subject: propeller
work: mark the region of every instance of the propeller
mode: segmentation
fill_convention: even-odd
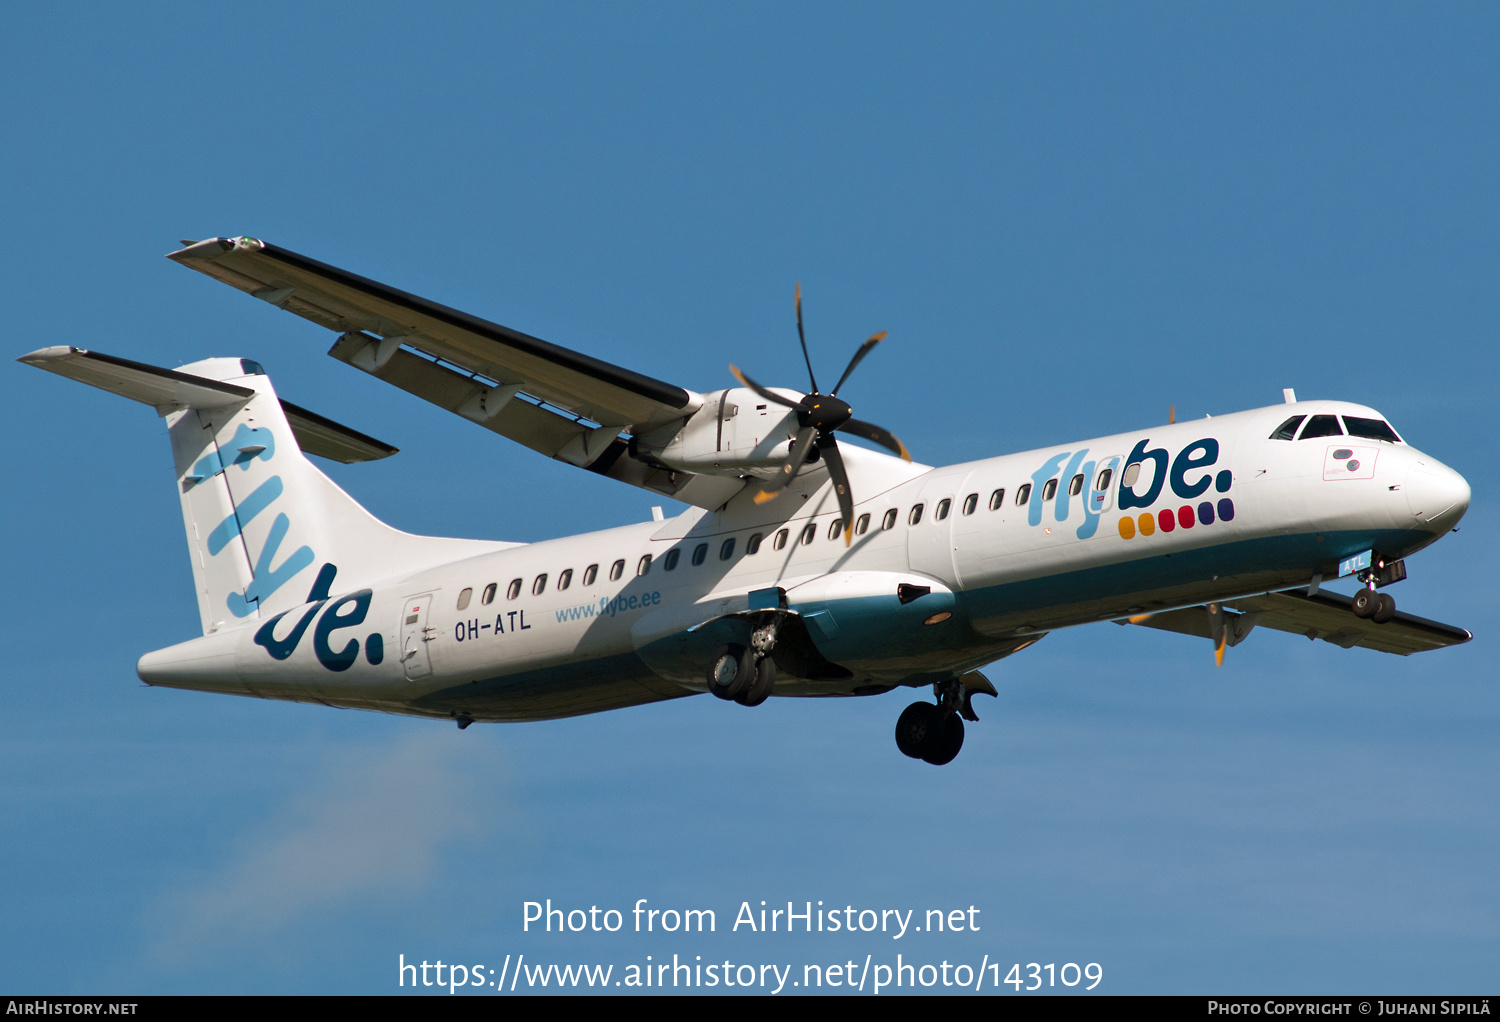
[[[851,544],[854,504],[846,469],[834,434],[840,431],[852,434],[887,448],[910,463],[912,457],[898,438],[880,426],[852,418],[852,407],[836,396],[854,370],[872,349],[888,335],[883,331],[874,334],[862,344],[831,391],[826,395],[820,392],[813,370],[805,338],[799,281],[794,292],[798,334],[811,385],[811,391],[795,402],[773,392],[751,379],[734,365],[728,367],[740,383],[767,400],[796,411],[799,428],[788,455],[774,479],[765,482],[754,498],[757,504],[765,503],[781,495],[805,465],[819,457],[825,462],[834,486],[843,520],[846,547]]]

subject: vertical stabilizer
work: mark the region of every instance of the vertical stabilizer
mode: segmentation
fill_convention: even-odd
[[[355,589],[363,588],[438,564],[509,547],[516,544],[422,537],[397,531],[374,518],[307,459],[270,381],[256,363],[238,358],[211,358],[170,371],[63,346],[32,353],[20,360],[154,406],[167,422],[203,629],[206,634]]]

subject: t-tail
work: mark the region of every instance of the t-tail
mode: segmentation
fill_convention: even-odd
[[[272,616],[302,604],[385,582],[437,564],[495,550],[512,544],[413,536],[381,523],[328,478],[304,455],[305,450],[345,462],[370,460],[396,453],[393,447],[279,399],[259,364],[243,358],[210,358],[171,370],[61,345],[32,352],[18,360],[155,407],[167,423],[204,635]]]

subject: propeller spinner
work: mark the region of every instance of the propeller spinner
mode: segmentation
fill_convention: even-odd
[[[853,418],[851,406],[836,395],[861,361],[887,335],[884,331],[874,334],[860,346],[832,391],[825,395],[820,392],[811,364],[803,324],[799,282],[796,287],[795,302],[798,333],[811,384],[811,391],[795,402],[771,391],[751,379],[732,364],[729,369],[741,383],[767,400],[796,410],[799,428],[788,456],[774,480],[763,483],[763,490],[753,498],[759,504],[777,498],[811,459],[815,449],[825,462],[835,487],[843,522],[846,547],[851,543],[854,505],[848,477],[834,434],[840,431],[850,433],[887,448],[910,462],[910,454],[900,440],[882,427]]]

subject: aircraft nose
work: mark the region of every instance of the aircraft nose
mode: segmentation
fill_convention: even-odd
[[[1471,489],[1466,480],[1456,471],[1431,459],[1423,457],[1412,468],[1405,487],[1410,511],[1426,529],[1439,533],[1448,531],[1459,521],[1467,510],[1471,497]]]

